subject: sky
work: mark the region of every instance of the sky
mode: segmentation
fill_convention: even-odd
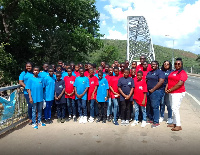
[[[166,47],[172,48],[179,49],[192,52],[196,54],[200,54],[200,41],[197,40],[200,38],[200,0],[96,0],[96,7],[100,14],[100,33],[104,34],[104,38],[108,39],[112,39],[127,40],[127,16],[144,16],[148,24],[149,29],[153,44],[160,45]]]

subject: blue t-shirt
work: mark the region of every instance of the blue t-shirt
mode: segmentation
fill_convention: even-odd
[[[126,78],[122,77],[118,80],[118,87],[120,87],[125,95],[129,95],[131,90],[131,89],[135,87],[134,82],[134,80],[130,77]],[[124,101],[125,100],[124,95],[123,97],[121,93],[120,96],[120,101]],[[132,94],[129,100],[132,101],[133,101],[133,94]]]
[[[146,77],[147,83],[147,89],[150,90],[155,87],[157,83],[158,83],[160,78],[162,79],[166,79],[165,78],[164,72],[158,69],[154,71],[153,70],[148,72]],[[161,85],[158,89],[158,90],[163,89],[164,89],[164,85]]]
[[[109,102],[107,101],[109,100],[105,101],[105,97],[107,97],[107,91],[109,88],[108,82],[107,79],[103,78],[98,80],[99,81],[99,85],[97,89],[97,101],[100,102]]]
[[[65,81],[63,80],[59,80],[61,81],[56,81],[55,84],[55,91],[57,98],[59,96],[65,87]],[[65,94],[65,92],[60,99],[61,100],[55,100],[56,105],[57,104],[66,103]]]
[[[82,77],[80,76],[76,78],[74,83],[74,87],[76,87],[77,93],[79,95],[80,95],[84,92],[87,87],[89,87],[89,81],[88,77],[84,77],[86,76]],[[87,100],[87,91],[83,96],[82,98],[83,100]],[[76,101],[78,99],[76,95]]]
[[[166,70],[168,71],[163,71],[165,76],[165,80],[163,84],[164,87],[164,89],[167,84],[168,82],[168,77],[171,72],[173,72],[173,70]]]
[[[62,75],[61,79],[64,80],[64,77],[69,75],[68,74],[65,70],[62,74]],[[72,71],[72,76],[75,76],[76,78],[76,74],[73,72]]]
[[[42,102],[43,100],[43,95],[44,81],[43,81],[44,79],[38,76],[39,77],[33,77],[28,79],[27,84],[25,88],[28,89],[32,90],[31,91],[31,95],[33,100],[33,103]]]
[[[99,79],[98,73],[97,73],[93,76],[95,76]],[[106,74],[103,73],[103,78],[105,78]]]
[[[35,75],[31,72],[26,72],[24,71],[20,74],[19,79],[20,81],[21,79],[24,83],[26,85],[29,78],[33,77]],[[24,88],[23,92],[24,90],[24,94],[28,94],[27,89]]]
[[[38,76],[41,76],[39,77],[44,78],[48,75],[49,75],[48,71],[43,71],[39,73]]]
[[[47,76],[44,78],[44,88],[45,86],[44,97],[45,101],[50,101],[54,100],[54,94],[55,90],[54,92],[55,86],[55,80],[56,80],[54,76],[53,77]]]

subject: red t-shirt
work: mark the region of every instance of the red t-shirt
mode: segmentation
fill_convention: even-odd
[[[118,90],[118,82],[119,78],[122,78],[119,76],[113,76],[110,81],[109,87],[110,85],[114,91],[115,92],[119,94],[120,94]],[[114,96],[114,93],[111,91],[110,94],[110,96],[112,99],[117,97]]]
[[[65,92],[67,92],[69,94],[73,92],[74,88],[74,85],[73,87],[76,77],[74,76],[68,77],[70,76],[66,76],[64,77],[65,85]],[[69,96],[65,94],[65,98],[68,98],[75,99],[75,93],[71,96]]]
[[[139,64],[136,68],[136,73],[139,71],[143,71],[143,65]],[[148,64],[147,71],[151,71],[152,69],[150,64]]]
[[[76,76],[76,77],[80,76],[80,75],[79,71],[74,71],[74,72]]]
[[[88,77],[89,75],[90,77],[89,72],[90,71],[85,71],[84,74],[84,76]]]
[[[141,106],[146,106],[147,102],[147,98],[146,96],[145,105],[142,105],[142,102],[144,98],[144,93],[147,92],[148,92],[147,87],[146,81],[142,79],[143,80],[139,81],[136,79],[134,79],[135,88],[134,91],[133,99]]]
[[[110,83],[113,76],[107,75],[105,77],[107,80],[110,87]],[[109,93],[109,97],[111,97],[111,90],[109,88],[109,92],[107,93]]]
[[[174,86],[180,81],[183,81],[184,82],[182,86],[175,90],[170,93],[181,93],[186,91],[185,88],[184,84],[188,77],[186,72],[183,70],[178,74],[177,75],[178,71],[178,70],[171,72],[168,77],[168,89],[170,89]]]
[[[88,89],[88,100],[89,100],[93,99],[91,98],[92,94],[94,91],[95,87],[99,85],[98,80],[99,79],[95,76],[91,77],[89,75],[88,79],[89,77],[89,83],[90,87]],[[94,99],[96,99],[97,94],[97,90],[94,95]]]
[[[143,71],[143,78],[145,81],[148,71],[149,73],[148,69],[147,71]]]
[[[121,77],[125,76],[124,75],[124,72],[121,72],[120,70],[119,75]]]

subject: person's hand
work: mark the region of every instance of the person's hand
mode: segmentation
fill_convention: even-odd
[[[150,93],[153,93],[154,91],[154,89],[149,90]]]
[[[142,103],[142,105],[145,105],[145,100],[143,100]]]
[[[91,99],[94,99],[94,93],[92,93]]]
[[[107,101],[107,99],[109,98],[105,97],[105,101]]]
[[[32,96],[29,101],[32,105],[33,103],[33,101]]]
[[[125,96],[125,100],[127,100],[131,97],[128,95],[127,95]]]
[[[170,93],[171,91],[171,89],[167,90],[166,89],[166,93]]]

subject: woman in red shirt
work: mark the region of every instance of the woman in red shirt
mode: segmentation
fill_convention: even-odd
[[[173,124],[169,124],[168,127],[172,127],[171,131],[177,131],[182,130],[180,119],[180,115],[179,111],[181,103],[182,100],[185,95],[185,88],[184,84],[188,77],[186,72],[183,69],[183,63],[181,58],[177,58],[175,63],[175,68],[176,70],[170,73],[170,74],[168,77],[168,84],[167,84],[165,89],[166,93],[169,93],[169,98],[172,110],[174,115]]]

